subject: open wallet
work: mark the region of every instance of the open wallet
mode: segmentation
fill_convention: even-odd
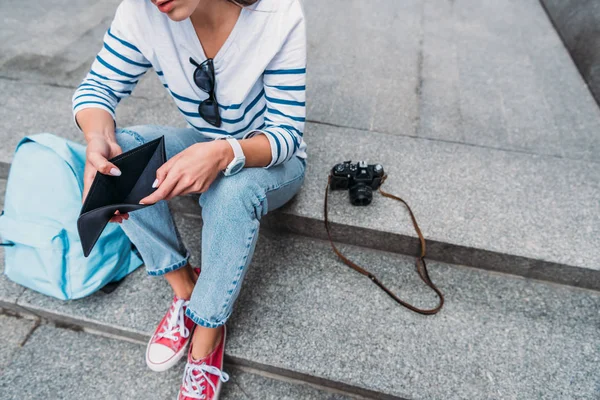
[[[97,173],[94,179],[77,221],[78,231],[85,257],[89,256],[93,248],[104,229],[117,210],[122,214],[145,208],[152,205],[143,205],[138,202],[156,190],[152,186],[156,178],[156,172],[166,161],[165,145],[163,136],[117,156],[110,160],[121,172],[121,176],[111,176]]]

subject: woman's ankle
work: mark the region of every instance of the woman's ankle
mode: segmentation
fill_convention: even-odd
[[[183,267],[165,274],[164,276],[171,286],[176,297],[187,300],[189,300],[194,289],[197,278],[193,279],[196,275],[189,263]]]
[[[200,270],[198,269],[193,267],[189,264],[188,263],[189,268],[187,268],[188,272],[189,275],[194,284],[195,285],[199,277],[199,274],[196,272]]]
[[[194,332],[191,345],[192,345],[191,353],[194,360],[199,360],[206,357],[212,353],[218,345],[223,335],[223,327],[213,328],[209,328],[198,326],[196,326]]]

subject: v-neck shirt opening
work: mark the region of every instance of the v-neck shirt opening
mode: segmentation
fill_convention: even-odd
[[[248,11],[243,7],[242,8],[235,24],[224,43],[213,58],[213,62],[216,73],[221,69],[223,63],[222,61],[227,59],[227,55],[230,49],[235,43],[235,39],[245,20]],[[188,49],[197,62],[201,63],[208,59],[205,52],[199,37],[190,18],[188,18],[178,23],[177,23],[183,31],[183,34],[189,39],[184,43],[193,43],[194,49]],[[202,57],[199,59],[195,58]]]

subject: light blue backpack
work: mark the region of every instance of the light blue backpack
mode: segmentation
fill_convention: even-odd
[[[111,282],[118,281],[141,265],[142,261],[132,249],[131,243],[117,224],[108,225],[88,258],[84,257],[77,230],[77,220],[82,204],[83,173],[85,162],[85,147],[50,134],[38,134],[23,139],[17,146],[8,178],[4,209],[0,219],[0,235],[5,251],[5,273],[9,279],[38,292],[61,299],[75,299],[89,295]]]

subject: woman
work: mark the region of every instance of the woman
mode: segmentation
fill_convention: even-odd
[[[228,378],[222,367],[226,332],[225,327],[254,251],[261,217],[289,201],[299,190],[304,178],[306,146],[302,139],[305,117],[306,40],[304,18],[299,0],[125,0],[120,6],[88,75],[73,96],[74,116],[88,143],[84,199],[96,173],[119,175],[123,173],[107,159],[164,135],[168,161],[158,170],[153,193],[141,202],[156,205],[130,214],[116,214],[111,221],[122,223],[123,229],[140,252],[150,275],[166,277],[174,292],[173,301],[148,344],[146,358],[148,366],[155,371],[164,371],[177,363],[191,343],[178,399],[217,399],[221,386]],[[138,81],[152,67],[190,126],[186,129],[152,126],[143,126],[115,130],[115,108],[119,102],[130,94]],[[190,266],[188,253],[181,240],[165,200],[189,193],[199,193],[203,219],[201,271]]]

